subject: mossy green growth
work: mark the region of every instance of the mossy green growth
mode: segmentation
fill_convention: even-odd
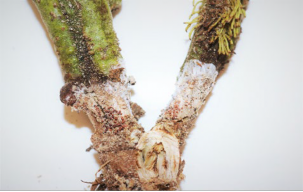
[[[215,42],[218,38],[219,44],[219,51],[218,49],[219,54],[230,55],[231,51],[230,46],[234,44],[234,39],[236,39],[239,35],[241,31],[241,22],[240,18],[241,16],[245,17],[246,15],[245,10],[242,4],[241,5],[241,0],[231,0],[225,11],[221,15],[216,22],[211,25],[208,30],[209,31],[218,25],[220,25],[221,26],[216,28],[216,32],[212,37],[210,41],[210,43],[211,43]]]
[[[81,76],[81,72],[79,66],[79,61],[77,57],[76,47],[75,47],[72,35],[68,31],[69,26],[61,19],[62,13],[60,9],[58,8],[59,2],[58,0],[34,0],[35,3],[38,9],[47,28],[51,38],[55,44],[55,48],[60,58],[60,60],[63,70],[74,78]]]
[[[204,63],[211,63],[215,65],[218,71],[222,70],[225,64],[227,64],[234,52],[235,47],[241,31],[241,23],[245,15],[245,10],[249,0],[201,0],[197,2],[194,0],[193,3],[194,8],[190,16],[197,15],[191,22],[186,22],[187,26],[186,31],[193,25],[188,36],[193,36],[187,56],[184,63],[192,59],[197,59]],[[183,70],[184,64],[180,69]],[[196,8],[200,5],[197,11]]]
[[[204,27],[204,31],[208,33],[213,33],[209,41],[210,44],[214,43],[217,39],[219,44],[218,53],[220,54],[230,56],[232,53],[232,47],[235,39],[237,39],[241,31],[241,18],[246,17],[245,8],[242,4],[241,0],[224,0],[212,2],[207,0],[201,0],[195,3],[195,0],[193,2],[194,6],[193,10],[190,16],[190,18],[196,13],[199,15],[190,22],[186,22],[187,25],[186,30],[188,30],[191,25],[195,24],[189,33],[189,37],[191,38],[193,32],[202,27]],[[208,15],[212,15],[212,18],[205,18],[206,12]],[[201,4],[198,11],[195,10],[198,4]],[[207,10],[212,10],[212,13]]]

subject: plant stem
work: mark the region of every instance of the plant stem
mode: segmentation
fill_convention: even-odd
[[[156,124],[151,131],[143,134],[139,141],[137,148],[139,150],[138,159],[139,170],[138,173],[144,190],[175,190],[179,188],[179,183],[184,177],[182,173],[184,164],[181,160],[182,149],[185,144],[185,140],[195,121],[198,116],[198,112],[203,105],[208,95],[214,86],[217,75],[223,67],[229,60],[233,53],[241,29],[240,25],[242,20],[241,13],[244,13],[244,7],[239,0],[204,0],[199,9],[198,15],[190,25],[195,22],[197,26],[193,26],[195,31],[187,57],[182,67],[177,81],[176,90],[172,100],[167,108],[161,114]],[[227,44],[225,39],[230,40]],[[231,33],[225,32],[235,30]]]
[[[35,3],[48,30],[50,36],[54,43],[57,52],[60,57],[61,64],[63,69],[66,73],[74,78],[81,76],[81,72],[79,66],[80,66],[77,54],[76,48],[74,45],[74,40],[72,34],[68,31],[69,27],[67,23],[62,19],[63,15],[61,9],[59,9],[59,0],[42,0],[44,1],[34,0]]]
[[[62,69],[66,72],[65,78],[67,82],[77,78],[87,82],[102,80],[104,77],[108,77],[112,66],[117,65],[121,56],[117,38],[112,25],[112,17],[110,5],[108,0],[96,0],[92,1],[86,0],[34,0],[43,20],[47,27],[52,40],[53,40],[62,65]],[[119,1],[111,1],[113,9],[119,5]]]
[[[144,131],[142,127],[138,124],[137,119],[145,113],[138,105],[131,103],[129,85],[134,82],[127,77],[116,35],[113,29],[111,9],[115,9],[121,5],[121,0],[35,0],[35,4],[39,10],[50,35],[54,41],[63,69],[66,73],[65,78],[67,82],[62,88],[60,94],[61,101],[76,111],[83,111],[87,114],[95,129],[91,139],[94,149],[98,152],[100,160],[104,166],[102,168],[102,174],[93,186],[111,190],[140,190],[141,186],[137,172],[136,159],[137,151],[135,147]],[[66,52],[67,48],[71,49],[74,57],[73,63],[69,62],[70,56]],[[77,74],[72,70],[70,66],[78,70]]]
[[[198,11],[193,10],[193,14],[198,13],[197,17],[190,22],[188,28],[192,25],[196,24],[191,30],[190,35],[194,32],[191,45],[184,63],[179,74],[175,93],[169,105],[161,114],[156,124],[147,134],[136,120],[144,113],[138,105],[131,103],[129,85],[132,81],[127,77],[120,52],[116,35],[113,29],[111,11],[121,5],[121,0],[34,0],[53,40],[62,64],[63,69],[66,73],[65,78],[67,82],[62,88],[60,94],[61,101],[76,111],[84,111],[90,119],[95,129],[94,133],[91,139],[94,149],[98,152],[102,165],[102,172],[92,184],[92,189],[107,190],[177,190],[183,177],[184,161],[181,161],[181,150],[185,144],[185,140],[197,117],[199,111],[213,87],[217,76],[220,71],[229,60],[233,54],[237,40],[241,31],[241,22],[245,14],[246,0],[204,0]],[[196,2],[194,8],[201,2]]]
[[[122,3],[122,0],[109,0],[109,4],[112,11],[113,11],[120,8]]]
[[[235,47],[241,31],[241,22],[245,16],[245,10],[247,6],[248,0],[220,0],[216,1],[208,0],[203,0],[203,4],[199,8],[196,24],[193,28],[195,32],[193,36],[191,45],[186,58],[185,63],[190,60],[196,59],[204,63],[211,63],[215,65],[220,72],[223,69],[224,65],[228,63],[230,59],[234,52]]]

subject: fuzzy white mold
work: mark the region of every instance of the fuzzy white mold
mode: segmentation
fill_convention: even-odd
[[[212,89],[214,85],[218,72],[213,64],[202,63],[198,60],[191,60],[184,64],[183,71],[179,75],[178,80],[176,84],[176,91],[173,98],[180,101],[180,105],[183,105],[185,101],[191,102],[192,100],[193,107],[199,107],[200,102],[203,97],[203,94],[207,96]],[[199,89],[196,91],[193,89]]]
[[[77,86],[73,85],[73,92],[77,102],[73,105],[72,109],[78,111],[84,111],[92,118],[92,122],[95,123],[94,127],[99,127],[91,138],[94,140],[94,148],[100,152],[118,149],[123,145],[124,149],[128,147],[135,147],[142,133],[140,126],[136,125],[130,104],[130,97],[131,95],[129,87],[129,81],[124,68],[123,60],[121,60],[119,64],[112,67],[112,70],[116,69],[123,68],[120,75],[120,81],[115,81],[109,80],[99,83],[91,84],[88,88],[83,84]],[[101,135],[103,134],[107,134],[107,136]]]

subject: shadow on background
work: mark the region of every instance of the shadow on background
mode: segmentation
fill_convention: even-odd
[[[89,128],[93,134],[94,132],[94,128],[92,124],[87,116],[84,112],[79,112],[79,113],[75,111],[71,111],[71,107],[64,106],[64,118],[68,123],[72,124],[77,128]],[[100,166],[102,165],[100,160],[99,157],[98,153],[92,149],[90,150],[94,152],[93,155],[93,156],[95,160],[99,165]],[[87,146],[88,149],[91,146]]]
[[[75,125],[76,128],[81,128],[85,127],[89,128],[92,132],[93,134],[94,130],[93,126],[92,124],[87,116],[84,112],[79,112],[73,111],[72,113],[71,107],[64,106],[64,119],[69,123]]]

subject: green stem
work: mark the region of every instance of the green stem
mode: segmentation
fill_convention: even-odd
[[[109,0],[109,4],[112,11],[119,8],[120,7],[121,7],[122,0]]]
[[[110,70],[113,65],[117,65],[121,56],[117,38],[113,28],[112,21],[111,6],[115,7],[119,5],[119,1],[112,0],[110,5],[109,0],[34,0],[35,3],[48,29],[49,34],[53,40],[62,65],[62,69],[66,72],[66,81],[72,80],[80,77],[86,81],[89,82],[93,80],[100,80],[109,75]]]
[[[74,78],[82,75],[79,66],[79,62],[76,49],[74,45],[73,35],[68,31],[69,27],[66,22],[63,22],[63,15],[61,11],[58,6],[59,6],[59,0],[34,0],[35,3],[42,17],[50,35],[53,41],[58,55],[59,55],[61,63],[63,70]]]

